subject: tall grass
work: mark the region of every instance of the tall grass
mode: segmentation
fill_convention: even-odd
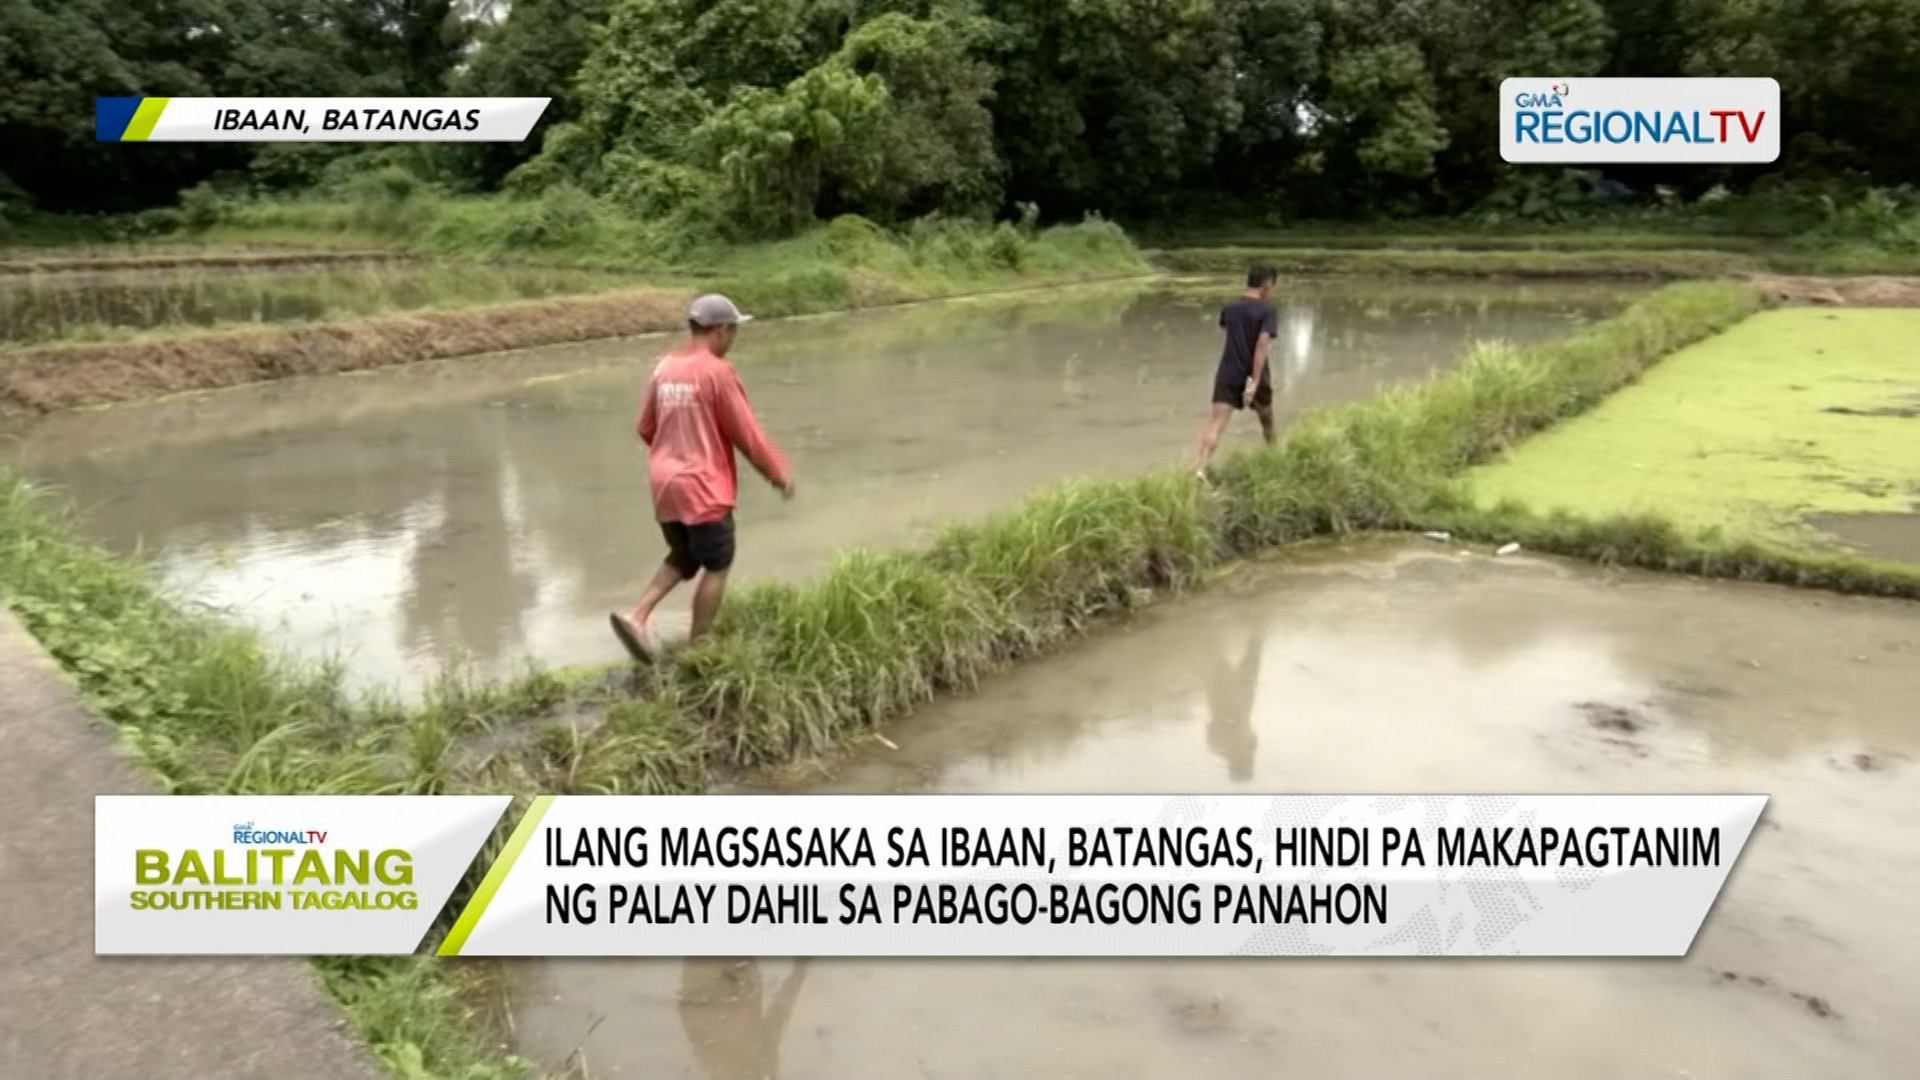
[[[665,792],[701,790],[720,770],[782,761],[851,738],[943,692],[971,687],[994,670],[1061,645],[1095,622],[1196,584],[1211,567],[1260,549],[1322,535],[1447,523],[1459,531],[1618,561],[1920,597],[1920,572],[1720,543],[1645,521],[1581,524],[1475,509],[1454,488],[1458,471],[1599,400],[1664,354],[1725,327],[1762,306],[1760,293],[1733,283],[1671,285],[1563,341],[1523,350],[1485,345],[1458,369],[1379,399],[1309,414],[1272,446],[1225,457],[1206,487],[1179,471],[1059,484],[986,521],[951,528],[913,551],[847,551],[810,583],[747,589],[724,611],[715,635],[663,669],[533,676],[499,688],[447,682],[417,711],[343,699],[329,674],[286,665],[249,636],[169,601],[134,570],[75,540],[67,522],[19,479],[0,492],[0,579],[10,603],[171,792]],[[482,1037],[449,980],[455,970],[422,958],[322,960],[321,970],[375,1052],[404,1077],[505,1078],[526,1070]]]
[[[704,221],[642,218],[612,203],[563,185],[534,196],[446,196],[418,184],[397,184],[390,189],[362,186],[345,198],[210,199],[193,215],[193,235],[236,238],[297,236],[354,237],[366,243],[396,244],[420,251],[495,258],[540,259],[579,265],[690,273],[748,275],[759,281],[791,274],[833,277],[833,271],[863,270],[874,279],[936,278],[966,281],[1020,274],[1084,275],[1139,267],[1138,253],[1119,227],[1098,220],[1048,227],[931,218],[889,230],[852,215],[821,223],[790,239],[770,242],[731,239]]]
[[[487,266],[441,262],[333,267],[321,270],[214,271],[190,268],[164,273],[123,273],[92,281],[65,274],[0,277],[0,345],[61,341],[101,340],[134,331],[190,329],[239,324],[290,323],[357,317],[418,308],[465,306],[605,291],[636,283],[632,273],[549,267]]]

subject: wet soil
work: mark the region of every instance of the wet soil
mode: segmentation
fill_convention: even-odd
[[[342,373],[417,361],[664,330],[682,319],[683,289],[643,288],[450,310],[422,311],[305,325],[289,324],[122,341],[16,349],[0,355],[0,411],[28,415],[292,377]]]
[[[1831,306],[1894,307],[1920,306],[1920,277],[1890,276],[1802,277],[1771,275],[1754,275],[1750,279],[1779,302]]]
[[[1838,539],[1849,548],[1878,557],[1920,564],[1920,511],[1904,513],[1857,513],[1812,515],[1807,520],[1810,525]]]
[[[1606,575],[1527,557],[1459,556],[1417,542],[1322,548],[1239,573],[1207,593],[1163,606],[1050,662],[1018,670],[973,697],[931,707],[816,774],[769,778],[774,789],[855,792],[1068,792],[1343,791],[1768,792],[1771,806],[1685,960],[812,961],[553,960],[518,966],[520,1049],[547,1066],[569,1061],[593,1077],[820,1080],[1052,1077],[1119,1078],[1681,1077],[1751,1080],[1905,1076],[1920,1047],[1909,1010],[1920,990],[1920,858],[1908,832],[1920,809],[1912,768],[1920,743],[1920,605],[1633,574]]]
[[[618,661],[624,654],[607,630],[606,611],[633,602],[664,550],[647,505],[644,451],[631,434],[637,394],[663,338],[609,342],[331,379],[314,379],[52,418],[27,433],[15,453],[33,475],[66,488],[86,510],[95,535],[117,550],[144,552],[171,587],[234,612],[301,656],[338,656],[360,685],[415,688],[464,659],[484,675],[513,675],[534,656],[549,665]],[[1045,483],[1080,474],[1133,473],[1182,460],[1205,413],[1219,342],[1213,314],[1231,282],[1211,291],[1105,286],[754,325],[736,356],[753,406],[794,463],[800,496],[786,504],[743,468],[737,581],[805,576],[845,547],[905,544],[943,523],[996,511]],[[1447,367],[1479,335],[1535,340],[1615,309],[1623,294],[1586,287],[1393,289],[1325,282],[1283,301],[1274,381],[1280,414],[1352,398]],[[1257,440],[1257,425],[1243,415],[1228,430],[1229,447]],[[663,615],[668,635],[682,626],[681,596]]]

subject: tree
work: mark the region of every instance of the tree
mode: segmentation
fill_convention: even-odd
[[[581,97],[572,82],[593,48],[595,34],[605,23],[610,0],[517,0],[508,10],[504,19],[481,32],[468,65],[453,78],[453,89],[462,96],[552,97],[541,126],[549,128],[576,120],[581,112]],[[531,139],[521,144],[464,144],[448,150],[471,187],[494,189],[511,170],[538,152],[539,142]]]
[[[138,210],[170,199],[179,188],[221,167],[244,161],[244,154],[230,148],[96,143],[91,124],[95,96],[205,96],[214,86],[202,72],[182,61],[183,50],[166,45],[171,38],[194,38],[218,44],[220,27],[190,7],[160,4],[124,11],[101,0],[0,0],[0,68],[7,91],[0,95],[0,144],[7,146],[6,171],[17,186],[47,211]]]
[[[979,55],[981,49],[1000,38],[1004,28],[988,19],[964,14],[920,18],[893,11],[867,21],[850,32],[832,61],[856,75],[873,76],[886,93],[887,107],[863,136],[873,141],[874,165],[856,174],[830,176],[828,215],[841,209],[891,221],[938,211],[961,214],[998,209],[1003,165],[996,151],[990,102],[996,69]]]
[[[1783,165],[1792,170],[1812,173],[1854,171],[1889,183],[1912,178],[1920,141],[1920,104],[1912,91],[1920,82],[1920,4],[1905,0],[1687,0],[1688,23],[1696,29],[1687,52],[1688,75],[1773,76],[1782,86]]]
[[[359,75],[360,93],[369,96],[430,96],[444,92],[450,75],[473,40],[479,25],[460,0],[329,0],[325,18],[339,38],[350,69]]]
[[[1009,29],[994,57],[1002,73],[995,90],[994,125],[1009,170],[1008,195],[1067,215],[1093,209],[1165,208],[1181,188],[1210,170],[1216,153],[1244,118],[1238,86],[1238,35],[1231,14],[1241,6],[1234,0],[985,0],[983,12]]]

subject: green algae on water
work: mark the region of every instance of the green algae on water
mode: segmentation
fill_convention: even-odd
[[[1791,309],[1758,313],[1720,335],[1676,352],[1590,412],[1530,439],[1499,461],[1471,472],[1468,483],[1484,506],[1513,499],[1541,511],[1563,510],[1585,517],[1652,512],[1687,528],[1716,528],[1729,537],[1777,541],[1805,550],[1831,548],[1837,541],[1806,523],[1811,514],[1911,512],[1920,498],[1920,309]]]

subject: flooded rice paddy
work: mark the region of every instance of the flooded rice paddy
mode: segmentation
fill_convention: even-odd
[[[14,452],[32,474],[75,495],[95,536],[116,550],[143,553],[171,587],[246,620],[298,655],[339,659],[359,686],[416,689],[453,664],[490,676],[516,673],[535,659],[548,666],[613,660],[623,655],[606,631],[605,612],[631,603],[664,552],[647,500],[644,451],[631,431],[638,391],[665,338],[640,338],[424,364],[351,376],[291,381],[146,405],[55,416],[22,435]],[[1080,474],[1127,473],[1179,461],[1189,451],[1206,408],[1220,343],[1213,313],[1236,283],[1163,283],[1069,289],[751,325],[735,352],[752,404],[793,462],[799,497],[786,504],[742,467],[738,580],[804,576],[845,547],[906,543],[935,525],[999,510],[1044,483]],[[1630,294],[1615,286],[1498,283],[1390,285],[1324,281],[1283,290],[1274,380],[1281,413],[1361,396],[1451,365],[1473,339],[1541,340],[1618,309]],[[1241,415],[1223,445],[1257,440],[1257,424]],[[684,613],[662,612],[669,634]]]
[[[898,749],[876,745],[759,787],[838,792],[1752,792],[1772,795],[1769,809],[1685,960],[778,960],[543,960],[513,969],[519,1049],[541,1064],[601,1080],[855,1080],[1027,1078],[1264,1080],[1271,1077],[1813,1078],[1906,1076],[1920,1051],[1910,1005],[1920,994],[1920,856],[1908,829],[1920,809],[1911,767],[1920,748],[1920,605],[1634,574],[1608,576],[1534,558],[1469,556],[1420,541],[1330,547],[1243,569],[1207,592],[1161,606],[1054,659],[1013,672],[972,697],[929,707],[888,730]]]

